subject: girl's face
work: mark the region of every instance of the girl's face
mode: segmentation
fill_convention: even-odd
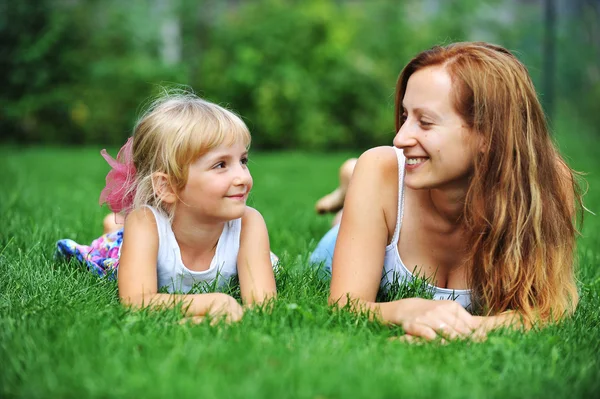
[[[406,158],[405,185],[414,189],[448,188],[466,190],[472,173],[475,156],[479,147],[479,138],[466,125],[464,121],[454,108],[452,97],[452,83],[450,77],[442,66],[424,68],[412,74],[408,81],[402,104],[403,116],[403,124],[394,139],[394,145],[402,149]]]
[[[253,184],[252,178],[247,165],[248,159],[248,152],[245,146],[239,143],[231,146],[222,145],[213,149],[200,157],[190,165],[188,173],[188,180],[183,190],[178,194],[179,202],[175,212],[182,211],[199,220],[208,221],[227,221],[242,217],[246,208],[246,201]]]

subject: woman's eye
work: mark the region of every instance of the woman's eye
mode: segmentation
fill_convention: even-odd
[[[421,126],[428,127],[426,126],[431,126],[432,124],[433,123],[429,122],[421,120],[420,122]]]
[[[406,114],[402,114],[400,118],[400,122],[403,123],[407,120],[407,116]]]

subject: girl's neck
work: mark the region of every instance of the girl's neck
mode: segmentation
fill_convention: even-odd
[[[208,251],[213,251],[216,246],[224,228],[225,223],[221,221],[200,222],[192,217],[183,217],[177,218],[177,214],[172,221],[172,229],[180,249],[193,257],[204,254]]]

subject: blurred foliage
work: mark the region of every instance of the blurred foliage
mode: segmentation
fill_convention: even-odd
[[[600,0],[553,0],[557,6],[557,25],[554,33],[556,40],[556,68],[554,76],[555,108],[553,115],[558,113],[575,118],[591,127],[596,133],[600,134],[600,113],[597,106],[600,101]],[[543,52],[543,42],[545,33],[543,1],[526,2],[518,7],[518,11],[509,25],[496,25],[492,27],[501,43],[512,51],[527,65],[543,104],[546,94],[542,82],[546,61]]]
[[[513,24],[496,23],[493,9],[504,1],[455,0],[451,1],[390,1],[256,0],[252,1],[186,0],[159,0],[124,2],[117,0],[44,0],[16,2],[0,0],[0,71],[4,82],[1,97],[0,131],[3,142],[34,143],[88,143],[119,144],[125,141],[147,98],[159,92],[161,85],[185,84],[207,99],[229,107],[243,116],[252,131],[254,148],[359,149],[390,143],[393,132],[393,96],[396,77],[405,63],[416,53],[435,44],[474,39],[473,32],[485,32],[492,40],[515,50],[529,66],[536,82],[541,72],[541,18],[540,4],[521,7]],[[580,24],[560,31],[558,95],[591,122],[600,122],[600,114],[591,109],[600,99],[598,61],[599,47],[590,41],[595,40]],[[599,27],[592,14],[590,26]],[[170,57],[165,56],[165,50],[175,50]]]
[[[157,61],[158,46],[151,20],[141,2],[122,2],[117,0],[97,1],[73,1],[37,0],[5,3],[2,7],[0,28],[3,43],[0,59],[0,69],[5,80],[0,104],[2,111],[0,126],[2,138],[17,142],[72,143],[119,143],[130,133],[139,106],[154,90],[152,82],[169,81],[186,81],[185,69],[180,66],[166,66]]]

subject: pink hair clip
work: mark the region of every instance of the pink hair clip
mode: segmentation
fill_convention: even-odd
[[[132,207],[135,194],[135,190],[131,187],[134,183],[136,170],[133,161],[132,145],[134,137],[130,137],[120,150],[115,160],[103,149],[100,153],[112,168],[108,173],[106,177],[106,185],[100,195],[99,201],[100,205],[107,203],[110,209],[116,213],[123,211],[127,212]]]

